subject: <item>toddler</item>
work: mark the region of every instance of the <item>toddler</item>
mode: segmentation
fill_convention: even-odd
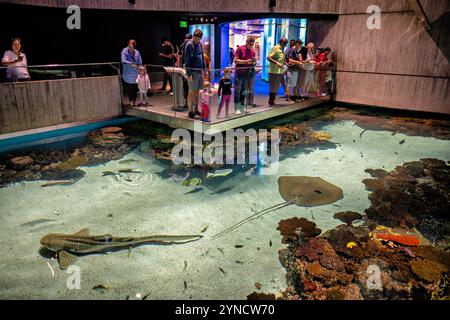
[[[138,84],[139,94],[139,102],[138,106],[142,106],[142,105],[146,106],[148,105],[147,98],[147,93],[151,86],[150,80],[148,74],[147,75],[145,66],[140,66],[139,69],[139,73],[136,82]]]

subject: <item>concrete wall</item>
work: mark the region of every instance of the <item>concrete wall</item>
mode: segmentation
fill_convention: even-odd
[[[433,26],[431,31],[427,32],[417,18],[408,1],[341,0],[339,21],[330,28],[329,33],[319,42],[320,46],[329,46],[335,49],[338,57],[337,88],[336,100],[338,101],[403,109],[445,113],[450,114],[450,66],[448,58],[448,50],[449,28],[443,28],[442,25],[448,25],[448,13],[450,9],[450,0],[422,0],[422,4]],[[381,30],[370,30],[365,26],[369,15],[365,12],[369,4],[379,4],[382,10]]]
[[[80,121],[90,121],[96,119],[104,119],[122,114],[120,86],[120,80],[119,76],[103,77],[26,82],[22,83],[0,83],[0,134],[8,133]]]

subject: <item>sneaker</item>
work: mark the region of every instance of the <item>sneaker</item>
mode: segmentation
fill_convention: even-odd
[[[194,119],[195,117],[195,113],[193,112],[189,112],[188,115],[189,118]]]
[[[174,95],[173,92],[169,92],[168,94],[172,96]]]
[[[242,113],[238,108],[238,111],[237,109],[235,113],[238,115],[242,114]]]
[[[195,115],[200,116],[201,116],[201,112],[200,112],[197,110],[195,110],[194,113]]]

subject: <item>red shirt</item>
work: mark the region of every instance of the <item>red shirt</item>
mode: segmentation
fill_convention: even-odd
[[[328,57],[329,52],[324,52],[319,55],[319,56],[315,58],[315,62],[325,62],[329,60]]]
[[[243,60],[247,60],[252,59],[256,57],[256,53],[254,49],[248,49],[246,45],[243,45],[238,48],[235,53],[235,59]],[[241,75],[245,75],[248,73],[249,69],[252,65],[253,64],[236,64],[236,72],[237,72]]]

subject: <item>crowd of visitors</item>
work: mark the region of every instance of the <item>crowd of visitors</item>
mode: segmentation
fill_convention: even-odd
[[[220,117],[223,106],[226,106],[225,116],[230,117],[230,102],[234,99],[234,112],[241,115],[249,107],[256,107],[254,96],[256,74],[263,68],[268,67],[269,96],[268,105],[276,108],[276,99],[282,86],[285,100],[295,102],[324,95],[331,94],[334,68],[334,60],[330,48],[316,49],[314,43],[308,43],[305,47],[302,40],[298,39],[289,40],[284,37],[271,49],[267,56],[266,64],[260,60],[260,49],[255,36],[248,36],[245,45],[229,48],[228,66],[224,71],[218,87],[218,95],[219,101],[216,116]],[[183,43],[179,46],[174,46],[168,38],[162,38],[162,49],[159,55],[162,59],[163,66],[170,67],[184,68],[186,76],[183,80],[183,93],[189,118],[199,118],[205,121],[209,121],[212,86],[209,54],[210,50],[208,43],[202,44],[203,32],[198,28],[193,34],[187,34]],[[122,77],[124,87],[130,106],[141,105],[148,106],[147,96],[152,96],[150,79],[142,60],[141,54],[136,48],[136,40],[130,39],[121,53]],[[22,50],[22,41],[18,38],[14,38],[11,43],[11,49],[5,52],[2,59],[2,65],[6,67],[6,81],[30,81],[26,57]],[[173,84],[171,72],[164,72],[162,87],[158,91],[173,95]],[[201,97],[201,108],[198,104]],[[234,64],[234,78],[232,68]]]

